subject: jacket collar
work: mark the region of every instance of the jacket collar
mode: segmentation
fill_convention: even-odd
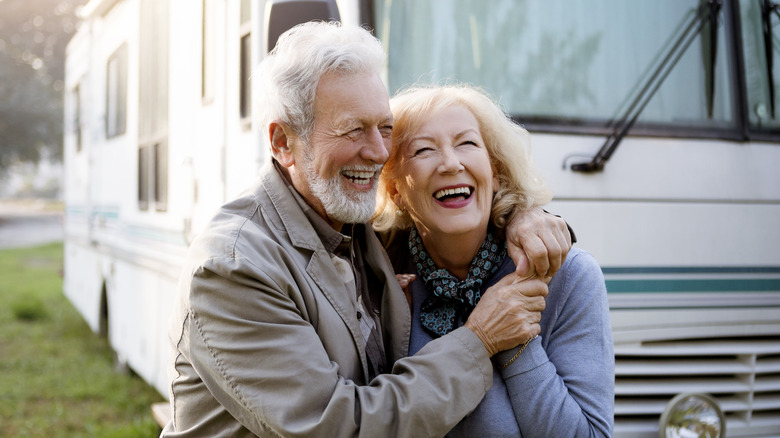
[[[273,221],[275,226],[286,231],[292,244],[298,247],[313,251],[312,258],[307,270],[347,325],[361,354],[364,371],[367,376],[367,367],[361,333],[355,315],[354,302],[338,280],[338,276],[323,243],[304,210],[309,207],[277,167],[278,163],[272,159],[263,168],[261,183],[277,213],[279,222]],[[365,239],[367,249],[364,253],[366,269],[371,269],[384,283],[382,300],[381,323],[386,346],[390,349],[386,352],[389,366],[394,361],[407,355],[411,314],[403,292],[395,279],[391,263],[370,225],[362,224],[353,229],[353,237],[357,239]],[[286,229],[289,224],[298,224],[295,230]],[[296,197],[302,201],[303,205],[296,201]]]

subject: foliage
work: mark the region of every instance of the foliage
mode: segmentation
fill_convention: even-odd
[[[37,162],[43,155],[59,162],[62,155],[64,57],[66,44],[75,31],[77,20],[75,13],[77,7],[84,4],[86,0],[0,0],[0,79],[0,132],[0,173],[10,165],[18,161]]]
[[[61,242],[40,247],[0,251],[0,370],[0,437],[156,437],[160,432],[150,412],[151,403],[164,400],[157,392],[136,376],[117,373],[114,367],[113,353],[105,340],[92,332],[62,293],[62,281],[59,275],[63,261],[63,247]],[[34,319],[19,318],[14,313],[14,304],[45,312]]]
[[[32,321],[44,318],[46,315],[46,311],[43,303],[38,297],[22,297],[14,301],[11,306],[12,311],[17,320]]]

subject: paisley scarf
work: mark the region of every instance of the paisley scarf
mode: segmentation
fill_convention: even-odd
[[[416,229],[412,229],[409,236],[409,248],[418,273],[430,294],[422,304],[420,319],[424,328],[436,337],[447,334],[455,328],[459,317],[467,318],[481,297],[481,288],[484,281],[489,278],[499,267],[507,252],[506,242],[499,241],[492,232],[488,231],[486,238],[469,266],[467,278],[461,281],[445,269],[437,267],[427,252]]]

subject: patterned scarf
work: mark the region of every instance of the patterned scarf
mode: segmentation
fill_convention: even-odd
[[[409,237],[409,248],[418,273],[431,294],[423,302],[421,310],[421,322],[424,328],[436,337],[447,334],[454,329],[458,318],[468,316],[481,297],[481,284],[496,271],[507,253],[506,241],[501,242],[489,231],[484,241],[469,267],[467,278],[462,282],[448,271],[437,267],[427,252],[417,230],[413,228]]]

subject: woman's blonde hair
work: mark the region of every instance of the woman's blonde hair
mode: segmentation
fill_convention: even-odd
[[[411,228],[413,224],[407,211],[400,215],[389,191],[389,180],[399,180],[401,150],[407,146],[411,138],[427,120],[430,115],[446,107],[457,105],[467,108],[477,120],[489,155],[493,170],[499,181],[499,188],[494,197],[490,221],[501,231],[515,212],[546,204],[553,198],[550,191],[540,176],[530,156],[530,137],[527,131],[509,118],[499,105],[483,90],[467,84],[456,85],[416,86],[402,91],[390,100],[394,118],[394,124],[392,136],[393,150],[380,176],[376,209],[373,219],[373,225],[377,232]]]

